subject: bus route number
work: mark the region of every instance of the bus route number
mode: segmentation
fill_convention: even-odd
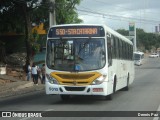
[[[49,91],[58,91],[58,88],[49,87]]]

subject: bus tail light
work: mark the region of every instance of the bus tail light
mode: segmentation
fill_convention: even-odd
[[[48,74],[46,74],[47,80],[48,78],[49,83],[54,84],[59,84],[57,80],[50,75]]]
[[[103,75],[99,77],[92,82],[92,85],[98,85],[102,83],[103,83],[107,76],[105,75]]]

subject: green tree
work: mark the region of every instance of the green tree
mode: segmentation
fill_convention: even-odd
[[[9,1],[10,0],[1,0],[0,3],[0,19],[1,17],[0,22],[1,26],[0,29],[0,33],[7,32],[14,32],[18,33],[21,32],[22,34],[23,28],[20,23],[24,24],[23,23],[22,18],[19,14],[16,13],[18,12],[22,12],[20,11],[22,10],[18,11],[19,10],[15,4],[14,5],[13,0]]]
[[[153,48],[158,49],[156,48],[160,47],[160,36],[156,34],[152,33],[146,33],[143,29],[137,28],[136,31],[136,35],[137,45],[138,49],[146,51],[144,50],[151,50]],[[125,36],[128,36],[129,31],[127,30],[122,29],[118,29],[117,32]]]
[[[129,36],[129,31],[124,29],[118,29],[117,32],[125,36]]]
[[[153,33],[147,33],[142,29],[138,29],[136,30],[137,38],[137,43],[138,47],[144,46],[145,48],[145,50],[151,50],[154,46],[156,50],[159,46],[160,48],[160,36]]]
[[[56,20],[57,24],[67,24],[74,23],[78,23],[82,22],[82,20],[78,18],[78,15],[76,11],[75,5],[79,5],[81,0],[56,0],[56,6],[55,4],[56,10]]]
[[[31,14],[32,16],[32,11],[38,7],[39,5],[38,0],[12,0],[8,1],[2,0],[1,2],[0,0],[1,6],[1,16],[3,16],[2,22],[1,20],[0,23],[2,25],[1,32],[8,32],[10,31],[18,33],[19,32],[23,34],[24,34],[25,38],[26,48],[27,55],[26,59],[26,63],[29,63],[32,59],[32,47],[31,40],[33,36],[32,35],[31,29],[32,21]],[[7,24],[2,24],[5,23]]]
[[[4,18],[2,19],[0,19],[0,23],[1,25],[0,30],[1,34],[2,32],[6,32],[13,31],[17,33],[17,32],[24,33],[25,37],[26,49],[27,54],[26,63],[29,63],[32,59],[32,49],[34,41],[33,42],[34,37],[32,33],[31,32],[32,23],[34,23],[38,24],[42,22],[47,23],[46,26],[47,29],[48,27],[48,19],[50,4],[49,0],[42,0],[40,3],[39,0],[9,0],[11,1],[5,0],[1,0],[0,3],[0,10],[1,10],[0,14],[0,18]],[[79,19],[78,18],[78,14],[77,14],[75,9],[75,5],[80,3],[80,0],[69,0],[71,1],[63,0],[56,0],[56,10],[57,22],[58,24],[73,23],[78,23],[82,21]]]

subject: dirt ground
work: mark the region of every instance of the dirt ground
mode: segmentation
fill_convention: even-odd
[[[16,82],[16,80],[21,81],[25,81],[26,79],[26,74],[22,69],[12,68],[6,68],[6,75],[0,75],[0,85],[4,85],[14,82]],[[1,77],[4,76],[6,77]],[[15,80],[12,80],[13,79]]]
[[[13,82],[14,81],[8,80],[0,79],[0,85],[5,85],[5,84]]]

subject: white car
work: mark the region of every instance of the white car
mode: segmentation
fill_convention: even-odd
[[[160,56],[156,53],[152,53],[152,54],[148,56],[151,58],[158,58]]]

